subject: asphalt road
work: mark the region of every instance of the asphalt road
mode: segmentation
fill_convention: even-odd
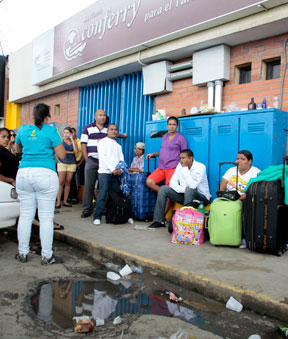
[[[73,333],[73,326],[63,326],[64,316],[73,306],[71,300],[76,286],[80,283],[88,285],[92,283],[95,289],[100,286],[111,290],[111,283],[106,281],[106,271],[99,258],[93,257],[80,250],[59,242],[54,243],[55,254],[63,258],[64,263],[47,266],[40,265],[41,257],[36,254],[30,254],[28,263],[23,264],[16,261],[13,257],[17,251],[16,229],[0,230],[0,253],[1,257],[0,266],[1,273],[0,286],[1,307],[0,328],[0,337],[10,339],[17,338],[82,338],[84,334]],[[167,281],[163,280],[153,272],[145,272],[141,274],[133,273],[126,278],[119,295],[119,285],[116,289],[118,303],[131,305],[144,296],[149,297],[151,307],[140,305],[141,312],[130,314],[121,314],[122,322],[118,325],[113,325],[113,318],[106,320],[104,326],[96,327],[93,333],[87,336],[102,338],[120,338],[124,339],[141,338],[168,338],[178,331],[182,331],[182,338],[201,338],[205,339],[214,338],[247,338],[251,335],[256,333],[260,335],[262,339],[283,338],[277,331],[278,321],[246,311],[239,313],[227,310],[223,304],[208,299]],[[48,324],[37,318],[37,297],[39,297],[39,286],[50,285],[53,291],[53,321]],[[68,286],[70,280],[73,287],[67,291],[66,300],[57,297],[56,285],[63,285]],[[183,301],[179,305],[171,304],[165,290],[173,291],[182,297]],[[173,308],[173,314],[191,320],[190,322],[171,316]],[[170,317],[158,315],[166,312],[169,304]],[[114,262],[123,267],[124,263],[115,258]],[[62,320],[58,313],[63,315]],[[36,237],[33,242],[38,242]]]

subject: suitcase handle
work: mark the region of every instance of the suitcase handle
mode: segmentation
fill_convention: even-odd
[[[234,162],[220,162],[219,165],[219,190],[220,192],[220,188],[221,180],[220,182],[221,172],[221,166],[225,164],[231,164],[236,166],[237,167],[236,172],[236,191],[238,191],[238,163]]]
[[[156,160],[157,156],[152,156],[154,157],[148,158],[148,173],[150,173],[149,165],[150,163],[150,159],[154,158],[155,163],[154,164],[155,170],[156,168]]]

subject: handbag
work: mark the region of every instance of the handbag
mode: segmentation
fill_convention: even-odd
[[[234,201],[238,200],[240,197],[240,195],[237,190],[238,184],[238,163],[230,162],[220,162],[219,165],[219,189],[220,187],[220,182],[221,184],[220,178],[221,166],[225,164],[232,164],[236,166],[236,190],[230,191],[220,191],[220,188],[216,193],[216,195],[220,198],[225,198]]]
[[[221,198],[219,197],[224,198],[234,201],[238,200],[240,197],[240,193],[239,195],[238,191],[219,191],[219,189],[216,193],[216,194],[219,198]]]

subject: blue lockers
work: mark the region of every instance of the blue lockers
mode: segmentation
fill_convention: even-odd
[[[159,152],[160,150],[163,135],[166,133],[167,129],[167,121],[165,120],[162,120],[158,121],[154,121],[146,122],[145,137],[145,157],[148,153]],[[155,163],[153,159],[150,162],[150,167],[149,169],[151,173],[155,168]],[[148,163],[145,159],[145,163],[144,170],[146,173],[148,170]],[[156,166],[158,166],[158,157],[157,159]]]
[[[179,132],[186,138],[187,142],[189,148],[193,151],[195,159],[200,162],[206,164],[208,163],[209,149],[209,127],[210,119],[205,116],[198,116],[193,119],[188,117],[180,119]]]
[[[179,130],[185,137],[189,147],[193,150],[195,159],[206,165],[211,194],[215,199],[219,183],[218,175],[219,162],[235,161],[238,150],[246,149],[252,152],[254,158],[253,165],[262,170],[270,165],[282,164],[282,156],[286,154],[287,126],[287,121],[288,113],[286,112],[274,109],[266,109],[264,110],[258,110],[235,112],[219,114],[203,115],[184,117],[179,117]],[[156,139],[151,138],[151,132],[164,131],[166,126],[166,121],[154,121],[146,123],[146,133],[145,137],[146,149],[145,153],[160,151],[161,137]],[[223,172],[229,168],[223,168]]]

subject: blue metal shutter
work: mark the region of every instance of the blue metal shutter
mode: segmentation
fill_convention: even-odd
[[[103,109],[109,117],[111,123],[115,123],[118,127],[119,133],[127,133],[127,139],[117,139],[122,146],[125,160],[129,167],[134,156],[134,147],[135,143],[140,141],[144,142],[145,128],[145,122],[152,119],[154,103],[154,96],[143,96],[143,80],[141,71],[132,74],[84,87],[80,87],[79,94],[78,125],[78,136],[80,136],[84,126],[94,121],[94,117],[96,109]]]

